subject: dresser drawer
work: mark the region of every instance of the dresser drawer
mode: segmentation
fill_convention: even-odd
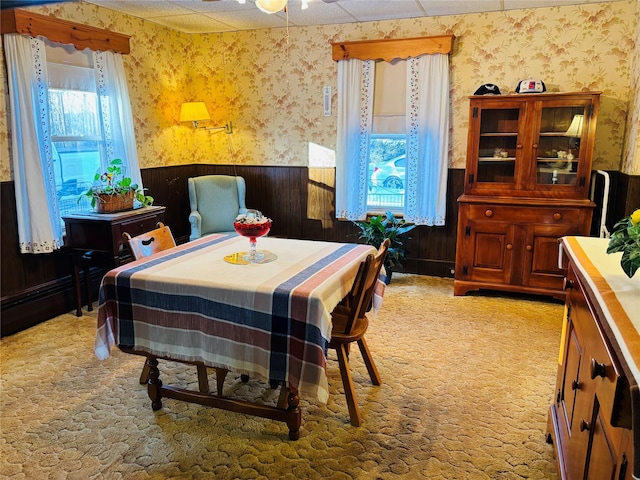
[[[585,357],[583,366],[586,370],[585,378],[595,386],[595,393],[598,399],[602,415],[612,426],[630,428],[632,419],[630,391],[628,382],[615,356],[611,351],[604,334],[594,317],[585,299],[583,290],[579,288],[570,293],[571,316],[584,347]]]
[[[469,218],[476,221],[485,220],[508,222],[512,224],[524,223],[553,224],[578,224],[580,217],[580,209],[576,208],[531,207],[523,207],[519,208],[510,206],[487,204],[477,204],[475,205],[470,205],[470,213]]]
[[[150,217],[140,218],[133,219],[127,222],[123,222],[120,226],[121,234],[126,232],[133,237],[143,233],[145,233],[156,228],[156,226],[159,220],[156,215]]]
[[[158,222],[163,221],[164,216],[163,212],[152,212],[149,214],[132,216],[112,226],[113,230],[113,251],[118,253],[118,255],[122,255],[125,248],[125,240],[122,235],[126,232],[133,237],[150,231],[156,228]]]

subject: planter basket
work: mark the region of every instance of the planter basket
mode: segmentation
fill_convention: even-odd
[[[112,195],[106,194],[100,194],[96,206],[96,211],[99,213],[110,213],[133,209],[134,195],[135,192],[131,191],[124,194],[116,194]]]

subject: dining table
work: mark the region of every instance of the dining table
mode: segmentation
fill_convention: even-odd
[[[377,250],[370,245],[280,238],[269,236],[258,238],[258,251],[265,254],[262,263],[238,262],[239,253],[248,250],[249,239],[233,234],[212,234],[112,269],[102,279],[99,294],[95,355],[102,360],[107,359],[113,346],[124,352],[145,356],[149,368],[148,391],[154,411],[162,407],[161,398],[171,398],[286,422],[291,440],[299,439],[301,421],[300,396],[326,404],[329,394],[326,370],[327,350],[332,328],[331,312],[350,291],[362,261]],[[218,379],[218,391],[198,391],[162,384],[157,359],[165,359],[212,368],[224,375],[229,371],[283,387],[276,405],[256,404],[227,395]],[[382,294],[383,283],[375,296],[379,300]]]

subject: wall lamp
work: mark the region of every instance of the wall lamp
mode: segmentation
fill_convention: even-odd
[[[181,105],[180,118],[180,122],[192,122],[195,129],[196,128],[201,128],[210,131],[223,131],[227,134],[233,133],[232,123],[229,122],[222,126],[210,127],[199,126],[198,122],[203,121],[210,121],[210,116],[204,102],[186,102]]]

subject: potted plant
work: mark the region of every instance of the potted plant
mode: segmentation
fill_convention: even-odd
[[[146,207],[153,203],[153,197],[145,195],[143,189],[138,188],[138,184],[132,183],[132,178],[124,176],[122,171],[123,163],[121,159],[115,159],[110,162],[106,172],[102,173],[96,173],[94,180],[94,184],[87,190],[81,194],[78,202],[84,197],[88,197],[91,202],[91,206],[101,213],[108,213],[132,209],[134,200],[136,200]]]
[[[608,244],[607,253],[622,252],[622,256],[620,261],[623,271],[629,278],[633,277],[635,273],[640,267],[640,209],[636,209],[632,214],[623,218],[614,225],[614,232],[612,233]]]
[[[407,223],[403,218],[396,218],[392,212],[387,212],[383,215],[375,216],[370,217],[367,221],[357,221],[353,223],[360,228],[359,238],[364,239],[366,243],[378,248],[387,237],[391,243],[384,265],[386,273],[386,284],[390,282],[393,269],[401,266],[401,260],[405,258],[406,251],[405,242],[408,238],[402,236],[414,228],[414,224]]]

